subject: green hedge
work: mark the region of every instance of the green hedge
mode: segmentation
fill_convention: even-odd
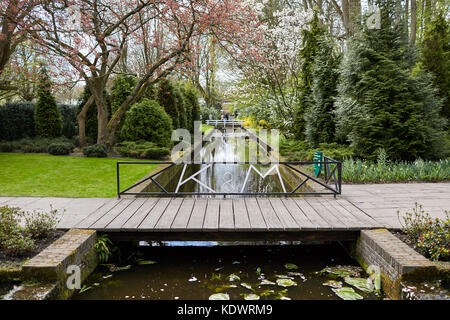
[[[149,159],[158,160],[162,159],[166,157],[170,154],[170,150],[168,148],[160,147],[151,142],[143,141],[134,142],[127,141],[120,143],[116,150],[121,156],[142,159]]]
[[[49,145],[48,149],[48,153],[52,154],[53,155],[69,155],[74,149],[74,145],[70,143],[64,143],[61,142],[57,143],[53,143]]]
[[[170,118],[164,110],[155,100],[143,99],[142,101],[133,105],[130,110],[127,111],[125,120],[121,132],[122,140],[133,141],[143,140],[155,143],[157,145],[164,147],[170,147],[171,145],[172,123]]]
[[[12,141],[27,137],[35,137],[34,111],[34,105],[30,102],[23,102],[17,103],[7,103],[0,107],[0,140]]]
[[[88,157],[92,157],[101,158],[107,157],[107,149],[105,145],[100,144],[96,144],[96,145],[89,146],[84,148],[83,150],[83,154]]]
[[[36,138],[24,138],[19,140],[13,141],[0,142],[0,152],[12,152],[35,153],[47,153],[49,150],[49,146],[53,144],[69,144],[72,146],[76,143],[75,139],[68,139],[64,137],[60,137],[52,139],[48,138],[34,137]]]

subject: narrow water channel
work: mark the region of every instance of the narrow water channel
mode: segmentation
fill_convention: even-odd
[[[198,173],[200,173],[194,177],[206,186],[202,185],[193,180],[190,180],[181,186],[178,191],[183,192],[210,193],[211,191],[208,187],[218,193],[238,193],[243,192],[245,196],[251,196],[252,193],[283,192],[281,181],[275,169],[267,177],[263,177],[274,165],[252,165],[258,172],[253,169],[249,172],[250,164],[233,164],[233,162],[249,162],[250,156],[250,152],[258,152],[259,160],[264,159],[262,150],[257,148],[257,142],[253,139],[242,139],[240,132],[231,132],[229,131],[224,133],[222,137],[216,139],[215,148],[210,148],[210,145],[206,145],[200,152],[201,160],[208,163],[216,163],[210,167],[206,164],[188,164],[183,175],[183,165],[178,165],[172,169],[161,174],[156,180],[162,184],[168,192],[174,192],[176,190],[182,174],[184,180]],[[154,185],[149,185],[145,191],[149,192],[162,191]],[[283,180],[287,192],[292,191],[292,187]],[[306,185],[301,191],[308,191]],[[215,197],[213,196],[200,196],[203,197]],[[248,171],[249,173],[247,180],[246,179]],[[235,195],[232,197],[240,197]]]

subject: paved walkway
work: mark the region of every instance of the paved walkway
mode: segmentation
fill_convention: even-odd
[[[331,199],[325,200],[329,205],[325,211],[316,211],[320,214],[315,220],[328,222],[329,228],[322,227],[328,230],[338,229],[334,224],[347,226],[354,223],[348,213],[355,215],[356,211],[348,206],[348,201],[366,215],[369,221],[376,222],[367,225],[367,227],[385,227],[391,229],[401,228],[401,221],[396,214],[398,210],[403,213],[412,209],[416,202],[423,205],[424,209],[434,217],[445,218],[445,210],[450,211],[450,183],[439,183],[415,184],[389,184],[367,185],[344,185],[342,199],[337,202],[338,206],[331,203]],[[59,228],[63,229],[70,228],[81,223],[86,228],[90,218],[93,224],[103,222],[107,218],[111,220],[102,227],[107,227],[109,223],[117,224],[117,218],[126,223],[130,217],[121,217],[118,210],[118,200],[103,198],[42,198],[20,197],[0,197],[0,205],[18,206],[25,210],[49,210],[52,203],[53,208],[59,210],[62,217]],[[298,228],[302,230],[301,220],[298,214],[305,211],[301,204],[296,203],[300,210],[296,215],[292,210],[291,202],[289,198],[288,201],[282,200],[284,204],[283,208],[288,208],[288,212],[277,210],[276,215],[280,214],[285,218],[279,220],[287,219],[292,222],[296,222]],[[308,199],[307,210],[312,213],[308,208],[324,208],[324,199],[317,203],[312,199]],[[268,215],[275,219],[272,210],[267,211],[267,206],[259,204],[263,216]],[[136,208],[135,213],[139,212],[140,205],[128,201],[125,207]],[[249,219],[254,214],[254,210],[245,206]],[[272,204],[272,208],[280,207],[279,198],[276,205]],[[109,210],[105,212],[105,208],[116,208],[114,212]],[[230,216],[236,223],[236,213]],[[347,200],[343,211],[342,208],[343,200]],[[307,214],[307,221],[313,222]],[[260,200],[264,203],[268,200]],[[363,217],[358,213],[359,217]]]
[[[441,218],[445,218],[445,209],[450,213],[450,183],[413,183],[409,184],[383,184],[361,185],[343,185],[343,198],[348,200],[376,220],[390,228],[400,228],[403,220],[398,218],[397,213],[398,209],[402,213],[411,212],[416,202],[422,205],[425,211],[434,217]]]

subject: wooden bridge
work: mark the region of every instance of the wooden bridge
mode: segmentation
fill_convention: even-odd
[[[232,198],[223,199],[187,198],[135,198],[109,199],[99,207],[82,215],[64,216],[59,228],[64,229],[77,228],[94,229],[100,232],[107,232],[117,240],[172,240],[176,241],[187,240],[348,240],[356,238],[359,230],[385,227],[379,223],[345,199],[335,199],[331,197],[313,197],[303,198]]]

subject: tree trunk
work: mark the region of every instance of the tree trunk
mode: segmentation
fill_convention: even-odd
[[[94,97],[92,95],[87,101],[80,112],[77,116],[78,127],[79,137],[79,142],[82,147],[86,145],[86,119],[87,113],[90,107],[94,101]]]
[[[411,25],[410,23],[411,28],[410,41],[410,45],[414,46],[416,41],[417,23],[417,7],[416,0],[411,0]]]

